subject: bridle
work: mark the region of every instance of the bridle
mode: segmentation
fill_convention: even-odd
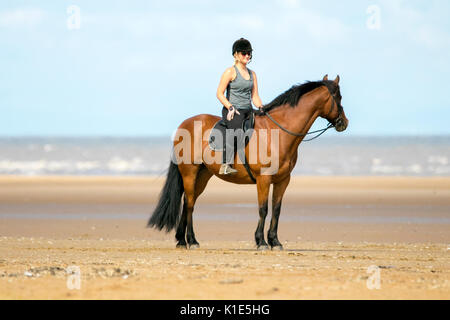
[[[305,136],[313,134],[318,133],[317,135],[311,138],[303,140],[304,141],[311,141],[317,138],[327,131],[328,130],[333,127],[335,127],[335,125],[330,122],[329,123],[327,127],[322,129],[311,132],[305,133],[296,133],[289,130],[285,128],[274,119],[273,118],[269,113],[262,110],[262,114],[265,115],[281,129],[287,133],[294,136],[301,137],[305,137]],[[330,89],[327,87],[328,90],[332,99],[330,110],[325,117],[326,119],[332,113],[336,105],[338,109],[338,115],[337,120],[340,119],[343,109],[336,101],[336,99],[335,95],[331,93]]]

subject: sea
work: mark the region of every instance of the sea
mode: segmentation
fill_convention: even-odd
[[[49,175],[72,175],[93,176],[97,175],[118,176],[162,176],[166,173],[170,160],[172,142],[168,135],[167,137],[0,137],[0,175],[21,175],[26,176]],[[393,136],[379,137],[345,136],[337,135],[335,136],[323,136],[313,141],[300,144],[297,164],[293,171],[293,175],[302,176],[450,176],[450,136]]]

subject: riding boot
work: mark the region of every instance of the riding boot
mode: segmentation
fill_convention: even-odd
[[[219,171],[219,174],[224,175],[229,175],[234,174],[238,172],[239,171],[231,167],[231,165],[227,164],[222,164]]]

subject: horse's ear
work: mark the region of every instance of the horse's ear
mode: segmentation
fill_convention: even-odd
[[[336,78],[334,81],[335,84],[338,85],[340,80],[340,78],[338,74]]]
[[[328,81],[328,74],[327,74],[323,77],[323,81]]]

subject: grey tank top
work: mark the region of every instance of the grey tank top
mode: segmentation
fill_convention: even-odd
[[[252,71],[247,68],[250,76],[249,80],[244,79],[240,73],[236,66],[234,66],[236,73],[236,78],[228,84],[227,88],[226,97],[230,103],[238,109],[252,109],[251,98],[251,94],[253,86],[253,78]]]

